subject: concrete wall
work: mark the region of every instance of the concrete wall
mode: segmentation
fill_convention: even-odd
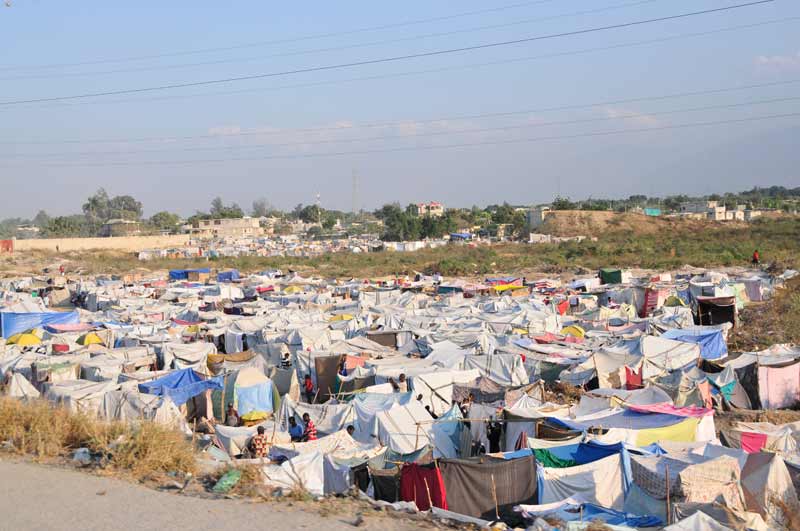
[[[169,235],[167,236],[138,236],[95,238],[68,238],[46,239],[35,239],[15,240],[14,245],[14,251],[18,253],[33,250],[59,251],[63,252],[89,250],[118,250],[135,252],[147,249],[181,247],[187,244],[190,239],[190,235]]]

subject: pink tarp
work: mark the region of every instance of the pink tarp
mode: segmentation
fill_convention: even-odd
[[[800,398],[800,364],[796,363],[785,367],[768,367],[762,366],[758,367],[759,397],[764,409],[778,409],[793,406]]]
[[[741,449],[748,453],[759,453],[766,445],[768,437],[766,433],[742,432],[741,435]]]
[[[642,413],[661,413],[684,417],[688,417],[699,418],[713,414],[713,409],[694,406],[678,407],[665,403],[660,404],[642,405],[634,405],[630,404],[626,406],[628,409]]]
[[[90,330],[94,328],[91,324],[87,323],[67,323],[63,324],[55,324],[47,325],[46,328],[53,331],[55,333],[78,332],[86,331]]]

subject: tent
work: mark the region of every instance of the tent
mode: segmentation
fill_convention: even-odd
[[[0,336],[7,338],[19,333],[34,329],[56,324],[75,324],[79,323],[79,314],[77,310],[70,312],[30,312],[26,313],[4,312],[0,312]]]
[[[208,390],[223,388],[222,377],[216,377],[207,379],[202,375],[191,369],[182,369],[170,373],[164,376],[148,382],[140,383],[137,388],[143,393],[169,397],[177,406],[181,406],[194,397]]]
[[[718,360],[727,357],[728,351],[722,329],[698,327],[690,329],[674,329],[668,330],[660,336],[664,338],[689,343],[695,343],[701,346],[700,356],[707,360]]]
[[[502,519],[518,520],[519,516],[514,512],[513,507],[522,504],[533,503],[537,497],[536,461],[529,450],[525,455],[519,457],[503,456],[486,456],[464,459],[444,459],[439,462],[447,496],[448,509],[457,513],[493,521],[497,519],[495,504],[495,496],[500,515]]]
[[[175,269],[169,271],[169,280],[171,281],[188,280],[191,273],[210,274],[211,270],[208,268],[202,268],[198,269]]]

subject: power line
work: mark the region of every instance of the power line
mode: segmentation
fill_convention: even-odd
[[[770,82],[664,94],[607,100],[587,103],[562,105],[509,111],[473,114],[463,114],[424,119],[395,121],[380,121],[357,125],[307,128],[284,129],[275,131],[248,131],[225,134],[210,134],[164,137],[145,137],[131,138],[51,141],[12,141],[0,142],[0,145],[75,145],[121,143],[169,142],[175,141],[281,135],[303,133],[331,132],[390,127],[410,124],[421,125],[446,121],[484,119],[524,114],[586,109],[595,107],[666,100],[687,97],[699,96],[787,85],[800,83],[800,78]]]
[[[390,57],[374,59],[276,72],[218,79],[165,85],[132,89],[125,89],[82,94],[0,102],[0,105],[5,106],[33,103],[60,101],[115,95],[149,92],[218,84],[322,71],[346,68],[435,56],[514,45],[548,39],[565,37],[636,26],[650,23],[668,21],[694,16],[719,12],[774,2],[776,0],[757,0],[751,2],[716,8],[661,17],[604,26],[498,42],[490,43]]]
[[[244,94],[267,91],[303,88],[332,85],[344,83],[379,80],[418,75],[447,72],[526,62],[541,59],[582,55],[595,52],[621,49],[717,34],[800,20],[800,17],[787,17],[748,24],[732,26],[706,31],[679,34],[668,37],[623,43],[600,47],[595,47],[576,50],[476,63],[411,71],[356,77],[338,80],[331,80],[283,85],[268,87],[210,92],[195,94],[180,94],[165,96],[108,100],[96,100],[47,103],[23,108],[52,108],[89,105],[101,105],[155,101],[170,101],[194,98]],[[9,111],[15,107],[9,106],[4,109]]]
[[[566,125],[572,125],[661,116],[683,113],[725,109],[800,100],[800,96],[742,102],[729,104],[711,105],[662,111],[638,113],[632,113],[624,115],[536,123],[518,124],[513,125],[459,130],[437,131],[418,133],[411,135],[393,135],[344,139],[333,139],[314,141],[298,141],[273,144],[263,144],[232,146],[172,148],[146,150],[63,152],[30,154],[5,154],[4,157],[11,158],[30,156],[41,157],[76,156],[111,155],[127,155],[172,152],[204,152],[260,149],[266,147],[275,147],[310,146],[388,140],[404,140],[420,138],[504,131]],[[518,111],[510,114],[528,114],[530,111]],[[406,125],[406,123],[401,123],[397,125]],[[413,121],[407,124],[412,125]]]
[[[125,73],[134,73],[180,69],[261,60],[354,49],[404,42],[415,42],[422,39],[440,37],[486,30],[503,28],[518,25],[605,12],[652,3],[661,0],[637,0],[637,1],[598,8],[542,17],[519,20],[501,24],[497,24],[443,32],[431,33],[421,35],[346,45],[280,53],[264,56],[244,58],[222,59],[190,63],[132,68],[90,72],[26,75],[0,78],[0,81],[13,81],[37,79],[55,79],[98,76]]]
[[[384,30],[449,20],[537,5],[551,3],[557,0],[535,0],[490,8],[435,17],[354,29],[344,31],[315,34],[304,36],[249,43],[223,47],[216,47],[175,52],[110,59],[46,65],[24,66],[12,66],[0,67],[0,71],[29,70],[62,68],[138,61],[171,57],[192,55],[257,47],[342,36],[368,32]]]
[[[771,119],[776,119],[800,116],[800,112],[796,112],[744,118],[682,124],[644,128],[615,130],[567,135],[494,141],[487,141],[436,146],[423,146],[322,153],[308,153],[296,155],[278,155],[216,159],[177,160],[165,161],[118,162],[98,163],[46,163],[38,165],[48,167],[97,167],[130,166],[178,165],[235,162],[272,160],[277,159],[303,159],[388,153],[423,151],[472,147],[529,143],[585,138],[610,136],[643,132],[649,132],[745,123]],[[2,167],[19,167],[22,165],[9,165],[3,164]]]

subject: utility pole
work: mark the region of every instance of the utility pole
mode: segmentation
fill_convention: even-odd
[[[351,199],[352,201],[352,212],[356,221],[359,213],[359,177],[356,169],[352,169],[352,195]]]

